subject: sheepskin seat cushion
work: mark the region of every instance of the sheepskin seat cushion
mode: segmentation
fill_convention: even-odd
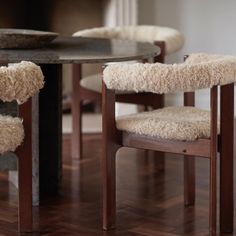
[[[9,151],[15,151],[15,150],[22,142],[24,138],[24,130],[22,122],[23,121],[19,118],[14,118],[10,116],[4,116],[0,115],[0,154],[2,154]]]
[[[166,54],[171,54],[179,50],[183,47],[184,42],[184,38],[182,34],[178,31],[176,29],[165,27],[146,25],[140,25],[136,26],[130,26],[112,27],[114,28],[108,27],[104,27],[87,29],[79,31],[73,34],[73,36],[87,37],[102,38],[132,40],[142,42],[148,42],[152,43],[155,41],[165,41],[166,45]]]
[[[187,92],[194,91],[197,89],[209,88],[215,85],[222,85],[232,83],[236,81],[236,57],[232,56],[214,55],[201,53],[189,55],[188,59],[183,63],[170,65],[158,63],[149,63],[117,64],[108,65],[105,69],[103,79],[108,89],[111,89],[125,91],[147,92],[160,93],[158,94],[179,92],[183,91]]]
[[[88,89],[95,92],[101,93],[102,89],[102,75],[100,74],[95,74],[93,75],[87,76],[80,80],[80,83],[81,87]]]
[[[193,107],[167,107],[149,112],[144,112],[135,114],[118,117],[116,123],[117,129],[125,131],[142,135],[146,135],[160,138],[165,139],[187,141],[192,141],[201,138],[210,138],[210,112]]]
[[[15,100],[20,104],[25,102],[42,88],[44,84],[44,77],[40,67],[35,64],[31,62],[22,61],[22,62],[9,65],[8,67],[4,66],[0,67],[0,99],[9,102]]]
[[[99,93],[103,92],[102,91],[102,74],[95,74],[93,75],[87,76],[80,80],[80,84],[83,88]],[[116,91],[117,94],[123,94],[132,93],[136,93],[133,91]]]

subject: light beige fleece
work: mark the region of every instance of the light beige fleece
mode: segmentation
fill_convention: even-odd
[[[22,143],[24,136],[24,130],[22,122],[23,121],[19,118],[15,118],[8,116],[4,116],[0,115],[0,154],[2,154],[9,151],[15,151],[16,148]]]
[[[102,74],[95,74],[93,75],[87,76],[81,79],[80,82],[81,87],[99,93],[103,92],[102,91]],[[120,91],[119,90],[115,92],[118,94],[129,94],[136,93],[133,91],[124,91],[126,92]]]
[[[105,68],[103,79],[108,89],[111,89],[125,91],[148,92],[158,93],[161,94],[166,93],[185,92],[194,91],[198,89],[209,88],[215,85],[222,85],[231,83],[236,81],[236,57],[230,56],[216,55],[200,53],[189,55],[188,59],[184,63],[171,65],[156,63],[115,64],[110,65]]]
[[[142,42],[148,42],[152,43],[155,41],[164,41],[166,45],[166,53],[167,55],[175,52],[179,50],[183,47],[184,43],[184,38],[182,34],[177,30],[172,28],[156,26],[152,25],[138,25],[136,26],[130,26],[108,27],[103,27],[81,30],[73,34],[73,36],[88,37],[98,38],[121,39],[132,40]]]
[[[40,67],[31,62],[23,61],[22,62],[13,64],[7,67],[4,66],[0,67],[0,99],[4,101],[8,101],[9,102],[15,100],[20,104],[25,102],[31,97],[39,91],[44,85],[44,77]]]
[[[193,107],[168,107],[148,112],[144,112],[135,114],[118,117],[116,124],[118,129],[129,132],[138,134],[152,136],[164,139],[187,141],[192,141],[201,138],[210,138],[210,112]]]

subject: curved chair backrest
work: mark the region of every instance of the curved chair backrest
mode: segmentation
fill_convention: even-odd
[[[20,104],[25,102],[43,87],[44,83],[44,77],[40,67],[31,62],[22,61],[24,62],[12,64],[7,67],[5,61],[0,68],[0,100],[10,102],[16,100]],[[4,115],[0,115],[0,154],[10,151],[14,151],[23,142],[24,136],[24,132],[23,121],[21,118],[8,116]],[[22,115],[25,116],[25,114]]]
[[[195,54],[190,54],[184,63],[169,65],[159,63],[151,64],[147,63],[143,64],[142,63],[126,64],[115,64],[107,66],[104,71],[104,81],[108,89],[112,89],[124,91],[149,92],[157,93],[161,94],[165,93],[186,92],[196,91],[197,89],[210,88],[216,85],[230,84],[236,81],[236,57],[232,56],[215,55],[202,53],[197,53]]]
[[[20,104],[24,103],[44,86],[44,77],[40,67],[35,64],[31,62],[26,61],[22,61],[22,62],[9,65],[10,66],[0,66],[0,100],[10,102],[16,100]]]
[[[138,25],[136,26],[131,26],[109,27],[104,27],[87,29],[79,31],[73,34],[73,36],[88,37],[100,38],[121,39],[132,40],[142,42],[148,42],[153,43],[156,41],[161,41],[165,42],[166,48],[166,53],[167,55],[175,52],[179,50],[183,47],[184,42],[184,38],[182,34],[178,31],[176,29],[165,27],[146,25]]]

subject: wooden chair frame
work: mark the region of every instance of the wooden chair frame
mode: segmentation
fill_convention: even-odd
[[[15,152],[17,157],[18,163],[18,222],[18,228],[19,232],[32,232],[33,227],[32,220],[32,100],[31,98],[26,102],[18,107],[18,116],[23,119],[23,124],[25,136],[22,144],[17,148]],[[6,66],[8,65],[7,61],[2,61],[0,64],[2,66]]]
[[[164,140],[153,137],[124,132],[120,131],[116,129],[115,112],[115,101],[116,99],[114,90],[108,90],[103,82],[102,96],[103,128],[103,153],[102,160],[103,182],[103,229],[107,230],[115,228],[116,208],[116,153],[119,148],[124,147],[128,147],[166,152],[172,153],[183,154],[186,161],[184,165],[185,175],[184,185],[185,199],[185,204],[192,203],[195,193],[195,186],[190,186],[191,181],[195,181],[195,172],[192,176],[190,172],[194,166],[193,158],[197,156],[208,158],[210,162],[210,179],[209,216],[209,231],[212,236],[216,235],[217,215],[217,151],[224,155],[220,158],[225,158],[225,154],[223,153],[225,141],[226,140],[217,135],[217,124],[218,114],[217,110],[218,104],[218,86],[212,87],[210,96],[211,106],[211,131],[209,139],[201,139],[189,142]],[[233,194],[233,189],[232,182],[233,176],[224,178],[230,180],[228,192],[222,185],[223,179],[221,176],[221,193],[220,198],[222,212],[220,212],[221,227],[221,231],[228,232],[233,230],[232,222],[233,216],[232,209],[228,209],[233,206],[233,202],[231,198]],[[226,102],[226,98],[224,99],[229,88],[232,90],[233,84],[221,86],[221,98],[222,99],[220,111],[222,117],[224,110],[224,106],[223,101]],[[184,93],[184,105],[194,105],[194,93]],[[230,125],[232,128],[232,107],[231,105],[228,114]],[[222,122],[226,121],[221,119],[221,134],[228,131],[223,127]],[[231,155],[227,158],[232,161],[232,153],[230,148],[228,154]],[[222,202],[223,199],[229,199],[229,203]],[[226,165],[228,162],[221,161],[221,164]],[[222,209],[224,206],[227,207],[226,211]],[[230,104],[234,103],[230,98]],[[221,169],[221,173],[227,171]],[[229,223],[225,223],[228,218]],[[228,167],[231,174],[232,170]],[[224,215],[228,212],[228,216]],[[229,137],[231,135],[224,135]]]
[[[33,228],[32,215],[32,99],[30,98],[27,102],[19,106],[19,117],[23,118],[23,123],[25,135],[23,142],[16,150],[16,154],[18,158],[18,189],[19,193],[18,220],[18,226],[19,232],[32,232]]]
[[[82,76],[82,64],[77,64],[72,66],[72,103],[71,107],[72,111],[72,128],[71,149],[72,157],[78,159],[82,159],[83,148],[82,141],[82,104],[84,100],[88,100],[95,101],[101,104],[102,97],[101,93],[90,90],[85,88],[80,85],[80,81],[83,77]],[[164,96],[151,93],[143,93],[141,97],[140,94],[116,94],[116,101],[118,102],[136,104],[145,106],[145,110],[149,105],[155,109],[160,108],[164,106]],[[164,63],[166,54],[165,51],[165,41],[157,41],[153,43],[161,48],[161,53],[154,58],[154,62]],[[148,61],[145,58],[143,61],[144,62]],[[164,163],[161,164],[164,165]],[[160,168],[163,169],[163,167]]]

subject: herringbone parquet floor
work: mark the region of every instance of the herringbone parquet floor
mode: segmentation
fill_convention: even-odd
[[[70,159],[70,135],[65,135],[63,139],[63,155],[64,160],[63,169],[63,182],[60,196],[49,197],[43,200],[42,205],[38,208],[34,208],[35,233],[26,235],[63,236],[72,236],[76,235],[81,236],[157,236],[198,235],[196,236],[208,235],[208,160],[202,159],[198,159],[196,168],[197,174],[197,195],[195,207],[185,208],[183,204],[183,160],[177,156],[168,155],[166,161],[166,168],[165,172],[158,171],[156,160],[150,156],[147,158],[145,152],[129,149],[121,149],[118,154],[117,163],[117,229],[109,232],[103,232],[101,229],[101,196],[100,169],[99,158],[101,154],[101,140],[99,135],[89,135],[85,136],[84,160],[80,161]],[[17,191],[13,186],[8,183],[6,175],[3,172],[0,176],[0,235],[9,236],[17,236]]]

